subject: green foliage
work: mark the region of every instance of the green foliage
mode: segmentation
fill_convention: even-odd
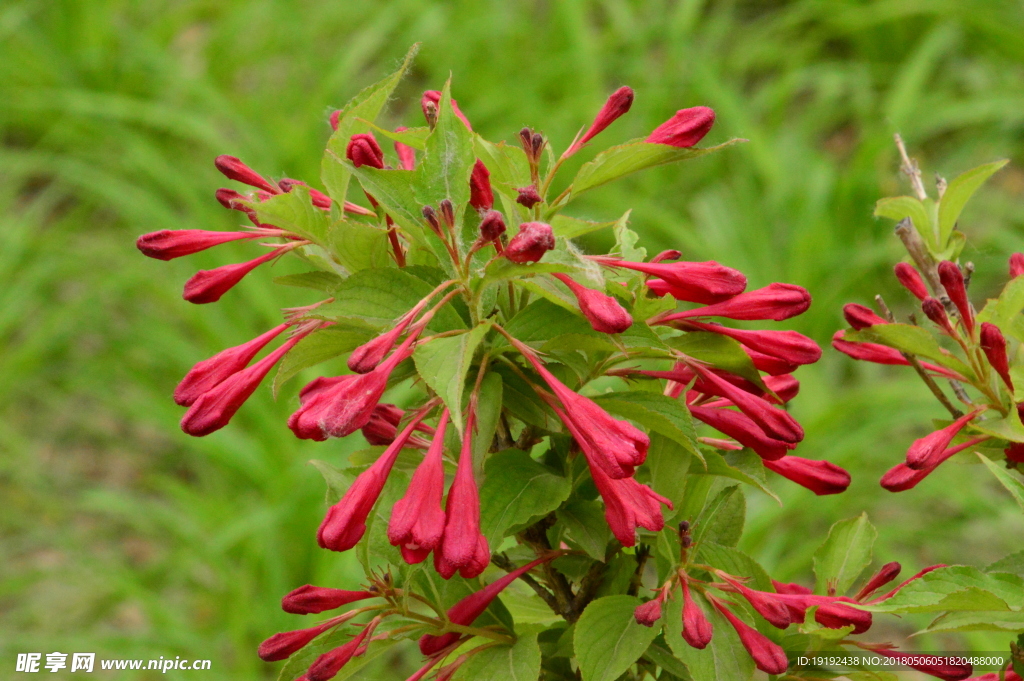
[[[816,592],[820,594],[833,593],[842,594],[849,590],[858,577],[871,562],[872,550],[877,536],[877,532],[864,513],[860,516],[839,522],[833,525],[826,540],[814,555],[814,570],[817,577]]]
[[[597,599],[589,604],[577,624],[574,637],[574,647],[584,681],[613,681],[621,676],[647,649],[658,633],[658,628],[641,626],[635,621],[633,613],[641,601],[631,596],[615,595]]]

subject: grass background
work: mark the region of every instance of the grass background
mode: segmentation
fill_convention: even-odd
[[[896,309],[909,307],[888,269],[902,255],[889,223],[871,217],[876,198],[904,192],[890,135],[899,130],[927,171],[950,176],[999,157],[1012,160],[968,208],[960,224],[972,239],[965,256],[978,264],[974,295],[996,292],[1024,232],[1024,12],[1020,2],[936,0],[652,1],[596,0],[275,2],[268,0],[6,0],[0,7],[0,499],[0,669],[13,669],[16,652],[95,651],[102,657],[210,657],[218,679],[271,678],[275,671],[255,658],[255,644],[274,631],[299,626],[276,607],[281,593],[306,582],[344,586],[353,572],[348,558],[317,550],[312,536],[322,514],[323,484],[308,458],[341,459],[351,444],[298,442],[285,427],[295,388],[275,403],[262,388],[227,429],[202,440],[181,435],[170,393],[191,364],[275,324],[281,307],[308,302],[300,290],[279,290],[259,271],[214,306],[191,306],[180,299],[180,286],[193,271],[242,258],[230,245],[183,261],[160,263],[140,257],[132,242],[141,232],[179,228],[229,229],[238,222],[213,200],[213,189],[225,184],[211,162],[220,152],[239,156],[266,174],[316,180],[329,111],[387,72],[413,41],[423,49],[388,116],[393,124],[418,122],[418,94],[454,75],[454,93],[476,129],[492,139],[510,139],[522,125],[533,125],[563,148],[616,86],[629,83],[637,92],[633,110],[597,141],[607,145],[644,134],[679,108],[701,104],[715,107],[719,117],[708,143],[739,135],[751,141],[712,158],[647,172],[610,186],[576,211],[581,217],[615,217],[628,207],[650,250],[679,246],[689,258],[713,258],[747,272],[753,288],[778,280],[804,285],[815,295],[813,308],[789,325],[825,343],[841,324],[840,304],[884,293]],[[908,573],[935,562],[986,564],[1021,546],[1024,518],[986,473],[973,467],[945,466],[915,490],[892,496],[876,481],[942,411],[908,373],[861,366],[827,349],[822,363],[800,370],[804,390],[793,406],[808,435],[798,454],[839,462],[855,476],[847,494],[821,499],[780,481],[784,508],[752,495],[744,545],[779,579],[810,580],[810,556],[834,521],[866,511],[879,528],[876,563],[900,559]],[[1001,650],[999,636],[911,640],[923,649]],[[888,618],[878,632],[901,640],[921,623]]]

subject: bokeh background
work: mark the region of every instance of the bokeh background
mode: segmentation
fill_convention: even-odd
[[[454,75],[453,92],[479,132],[493,139],[510,139],[523,124],[537,127],[563,148],[614,88],[629,83],[637,92],[632,111],[598,139],[609,144],[642,135],[680,108],[704,104],[719,112],[709,143],[739,135],[751,141],[710,158],[635,175],[598,193],[576,211],[581,217],[612,218],[628,207],[650,250],[677,246],[693,259],[713,258],[747,272],[753,287],[786,280],[811,289],[815,305],[790,325],[824,344],[841,324],[840,306],[882,292],[896,309],[910,306],[889,269],[902,254],[888,222],[871,217],[876,198],[905,192],[891,136],[899,130],[927,172],[951,176],[996,157],[1012,159],[966,210],[960,225],[972,240],[964,256],[976,263],[975,297],[999,290],[1009,252],[1024,249],[1024,5],[1018,1],[908,0],[681,1],[669,0],[343,0],[5,0],[0,6],[0,675],[12,674],[16,652],[95,651],[103,658],[210,657],[218,679],[266,679],[277,673],[253,654],[262,637],[300,624],[277,609],[280,595],[305,582],[344,586],[354,573],[348,558],[316,549],[313,532],[323,513],[324,485],[308,459],[342,460],[356,443],[299,443],[284,426],[296,388],[275,400],[262,388],[225,430],[200,440],[180,433],[172,388],[193,363],[276,324],[281,307],[309,302],[300,290],[272,286],[270,272],[257,271],[215,306],[194,306],[180,300],[180,286],[193,271],[229,261],[233,246],[168,264],[144,259],[133,247],[138,234],[164,228],[230,229],[239,222],[212,198],[224,181],[212,166],[215,154],[235,154],[266,174],[316,180],[329,111],[390,70],[412,42],[422,41],[421,55],[388,114],[388,124],[419,124],[418,95]],[[848,493],[823,499],[778,480],[783,508],[752,492],[745,547],[779,579],[809,581],[812,553],[833,521],[866,512],[880,529],[875,564],[899,559],[908,572],[938,562],[984,565],[1021,546],[1024,518],[1000,487],[976,467],[947,465],[914,490],[893,496],[876,482],[942,411],[910,373],[860,366],[828,349],[820,364],[800,370],[804,390],[793,406],[808,435],[798,454],[839,462],[855,476]],[[911,639],[923,649],[998,650],[1000,637]],[[881,631],[899,640],[923,623],[889,618]],[[401,678],[394,659],[373,678]]]

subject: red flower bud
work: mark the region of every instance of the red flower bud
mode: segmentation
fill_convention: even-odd
[[[721,334],[734,339],[749,349],[798,365],[812,364],[820,359],[821,350],[813,340],[794,331],[757,331],[734,329],[716,324],[705,323],[689,320],[686,324],[697,329]]]
[[[405,494],[393,507],[387,531],[390,544],[399,547],[406,562],[412,564],[422,562],[430,552],[437,547],[444,533],[446,517],[441,505],[444,489],[444,472],[443,461],[444,439],[450,413],[445,409],[442,413],[434,438],[423,460],[416,470]]]
[[[488,242],[497,240],[506,230],[506,226],[502,214],[495,210],[489,210],[483,217],[479,227],[481,240]]]
[[[787,362],[776,357],[758,352],[745,347],[742,349],[751,359],[754,365],[759,371],[772,376],[790,374],[798,368],[797,364]]]
[[[904,587],[912,582],[937,569],[947,567],[947,564],[937,564],[924,568],[914,575],[901,583],[895,588],[884,595],[876,598],[870,601],[871,604],[880,602],[892,597]]]
[[[676,260],[682,257],[681,251],[674,249],[668,249],[670,250],[665,250],[659,253],[648,262],[653,264],[665,261]]]
[[[570,146],[568,150],[563,154],[562,158],[567,158],[575,153],[590,140],[605,129],[618,118],[628,112],[634,99],[634,91],[627,86],[623,86],[614,92],[608,99],[599,112],[588,130]]]
[[[186,282],[183,292],[183,298],[187,301],[196,304],[204,304],[216,302],[250,272],[260,265],[277,257],[283,252],[279,249],[275,249],[265,254],[247,262],[222,266],[211,270],[201,270]]]
[[[231,375],[197,398],[183,417],[180,426],[185,433],[198,437],[207,435],[224,427],[231,419],[241,406],[252,394],[274,365],[301,340],[302,336],[295,336],[278,348],[251,366]]]
[[[332,619],[311,628],[286,632],[277,633],[261,643],[258,650],[258,656],[263,660],[268,662],[282,660],[287,658],[305,646],[317,636],[340,623],[337,619]]]
[[[376,627],[374,622],[362,629],[360,633],[347,643],[319,656],[310,667],[306,674],[309,681],[327,681],[337,675],[341,668],[350,661],[352,657],[356,655],[365,638]]]
[[[386,446],[392,443],[397,435],[397,428],[406,412],[392,404],[379,403],[374,408],[366,425],[362,427],[361,432],[369,444],[377,446]],[[406,445],[410,447],[425,448],[430,444],[418,437],[412,437]],[[434,429],[422,423],[417,425],[417,430],[433,435]]]
[[[956,446],[949,448],[928,460],[923,468],[915,469],[902,462],[885,473],[880,481],[882,487],[891,492],[905,491],[914,487],[944,462],[954,455],[987,439],[989,436],[982,436]]]
[[[673,504],[667,499],[657,494],[649,487],[638,482],[632,477],[613,479],[607,476],[603,470],[588,460],[590,471],[596,487],[605,504],[605,517],[614,536],[625,546],[630,547],[636,544],[636,527],[643,527],[654,532],[660,531],[665,525],[659,504],[665,504],[671,509]],[[565,414],[556,409],[556,413],[565,421]]]
[[[622,333],[632,326],[633,320],[627,311],[612,297],[598,291],[582,286],[567,275],[557,273],[552,275],[571,289],[576,298],[581,311],[590,323],[594,330],[602,333],[613,334]]]
[[[1007,352],[1007,341],[998,327],[988,322],[984,322],[981,326],[980,337],[980,345],[993,368],[1000,376],[1012,393],[1013,389],[1013,383],[1009,371],[1009,366]]]
[[[176,258],[193,254],[227,242],[245,239],[257,238],[264,235],[257,232],[221,232],[201,230],[162,230],[157,232],[145,234],[139,237],[136,243],[137,248],[145,255],[152,258],[167,261]]]
[[[346,155],[356,168],[366,165],[378,169],[384,169],[384,159],[383,152],[372,133],[354,134],[346,147]]]
[[[517,189],[518,195],[516,201],[528,209],[530,209],[535,205],[543,200],[534,184],[529,186]]]
[[[243,370],[256,355],[273,340],[288,328],[290,324],[282,324],[241,345],[228,348],[213,356],[196,364],[181,381],[175,390],[174,401],[181,406],[190,406],[203,394],[209,391],[233,375]]]
[[[1014,278],[1024,273],[1024,253],[1013,253],[1009,260],[1009,269],[1010,277]]]
[[[783,593],[769,594],[773,599],[787,608],[792,622],[801,623],[805,621],[807,609],[816,605],[815,620],[820,624],[828,628],[837,629],[852,625],[854,634],[865,633],[872,625],[872,616],[870,612],[864,611],[847,604],[855,602],[851,599],[843,597],[813,595],[807,589],[796,593]]]
[[[543,562],[553,559],[556,555],[549,555],[535,560],[503,576],[487,586],[463,598],[449,609],[447,613],[448,619],[453,623],[465,626],[469,626],[485,611],[500,592],[516,579]],[[425,656],[431,656],[447,647],[459,639],[461,635],[457,631],[441,635],[425,635],[419,639],[418,643],[421,653]]]
[[[844,318],[851,327],[856,330],[860,330],[875,325],[887,324],[887,321],[876,314],[869,308],[865,306],[853,303],[848,303],[843,308]]]
[[[427,413],[423,411],[414,417],[412,421],[370,467],[359,475],[340,500],[329,509],[318,530],[317,537],[319,547],[341,552],[354,547],[362,537],[366,530],[366,519],[373,508],[386,482],[392,467],[402,449],[415,430],[418,423]]]
[[[278,188],[235,157],[227,155],[220,155],[215,160],[215,167],[228,178],[266,191],[272,194],[281,193]]]
[[[307,584],[292,591],[282,598],[282,609],[286,612],[294,614],[316,614],[326,611],[336,609],[344,605],[366,599],[377,597],[378,594],[368,591],[349,591],[337,589],[313,586]]]
[[[695,146],[709,132],[715,121],[715,112],[707,107],[700,106],[677,111],[674,116],[654,130],[645,141],[649,143],[663,144],[683,148]]]
[[[901,565],[897,562],[891,562],[882,566],[869,580],[855,596],[853,600],[861,601],[868,597],[883,586],[891,582],[898,576],[901,571]]]
[[[778,594],[797,595],[806,595],[814,593],[810,588],[794,583],[783,583],[772,579],[771,582],[774,588]]]
[[[435,565],[442,577],[449,579],[457,570],[463,578],[472,578],[482,573],[490,561],[490,553],[486,539],[480,531],[480,508],[479,491],[475,479],[473,459],[472,434],[476,426],[475,410],[472,404],[467,414],[463,440],[455,477],[449,490],[445,510],[445,523],[443,535],[435,551]]]
[[[707,304],[722,302],[743,292],[746,286],[746,277],[737,270],[723,266],[714,261],[700,262],[645,263],[623,261],[605,256],[592,256],[593,260],[610,267],[620,267],[637,271],[659,278],[664,284],[659,284],[654,280],[648,282],[648,287],[658,295],[670,294],[678,300]]]
[[[844,332],[840,330],[833,335],[832,345],[835,349],[855,359],[879,364],[909,366],[910,362],[896,349],[874,343],[843,341]],[[965,381],[964,377],[953,371],[927,362],[921,362],[922,367],[931,372],[953,380]]]
[[[528,222],[520,225],[519,232],[510,241],[504,252],[505,256],[510,260],[517,263],[527,263],[539,261],[545,253],[555,247],[555,239],[550,225],[539,222]]]
[[[906,464],[913,469],[932,468],[932,461],[943,454],[950,444],[953,438],[981,412],[980,408],[962,416],[947,426],[915,441],[909,448],[907,453]]]
[[[723,604],[712,598],[712,602],[722,615],[726,618],[736,631],[742,644],[753,660],[757,668],[769,674],[783,674],[790,664],[783,649],[737,617]]]
[[[415,150],[411,147],[395,140],[394,147],[402,168],[406,170],[414,170],[416,163]],[[398,127],[395,132],[401,132],[408,129],[404,127]]]
[[[770,376],[764,379],[765,385],[778,396],[782,404],[787,403],[796,397],[799,392],[800,385],[799,380],[789,374],[784,375]],[[768,398],[774,402],[774,399]]]
[[[782,458],[796,445],[770,437],[749,417],[740,412],[729,409],[720,409],[701,406],[687,405],[693,417],[705,423],[738,441],[742,445],[751,449],[766,461],[770,460],[774,461]]]
[[[755,611],[776,628],[785,629],[791,624],[790,610],[772,593],[755,590],[748,587],[730,575],[718,571],[717,574],[723,578],[731,587],[748,601]]]
[[[651,627],[662,617],[662,605],[663,597],[660,593],[656,598],[650,600],[636,607],[634,611],[634,617],[636,622],[642,626]]]
[[[803,287],[782,283],[772,283],[767,287],[739,294],[723,302],[672,314],[661,319],[661,323],[678,319],[684,319],[696,317],[716,316],[739,320],[768,320],[781,321],[801,314],[807,310],[811,303],[811,296]]]
[[[472,171],[470,182],[471,195],[470,196],[470,204],[480,212],[484,212],[488,211],[493,207],[494,199],[493,193],[489,179],[490,175],[488,170],[481,160],[477,159]]]
[[[425,91],[421,98],[421,107],[425,117],[429,119],[427,102],[433,104],[435,111],[439,110],[442,93],[439,91]],[[472,131],[471,124],[459,108],[456,100],[452,97],[450,100],[453,113],[461,120],[470,131]]]
[[[907,263],[898,263],[894,268],[895,275],[901,284],[911,293],[920,300],[924,300],[929,294],[924,282],[917,270],[911,265]]]
[[[942,304],[936,298],[928,297],[923,300],[921,305],[922,310],[929,319],[936,324],[941,327],[946,334],[956,338],[957,334],[948,317]]]
[[[799,424],[786,412],[773,406],[764,400],[732,385],[698,363],[693,363],[689,365],[704,382],[715,387],[716,393],[730,400],[746,415],[750,418],[769,436],[784,442],[795,443],[802,441],[804,434]]]
[[[961,681],[970,676],[973,671],[973,666],[963,658],[951,657],[943,658],[941,662],[930,664],[920,664],[921,656],[917,654],[910,654],[890,649],[879,647],[872,650],[909,667],[946,681]]]
[[[954,263],[950,261],[941,261],[938,266],[939,279],[950,298],[958,310],[968,332],[973,334],[974,320],[973,312],[967,294],[964,278],[960,268]]]
[[[851,480],[849,473],[840,467],[830,462],[810,460],[790,455],[776,460],[764,460],[765,467],[819,495],[825,495],[841,493],[849,487]]]
[[[1024,463],[1024,443],[1012,443],[1008,448],[1004,449],[1004,454],[1006,457],[1007,461],[1017,463]]]
[[[682,579],[683,601],[683,608],[682,612],[683,624],[682,637],[692,648],[703,649],[709,644],[712,638],[713,630],[712,624],[700,607],[693,599],[686,579]]]
[[[413,316],[407,316],[405,320],[389,331],[355,349],[350,356],[347,362],[348,368],[356,374],[366,374],[374,370],[384,358],[394,347],[398,339],[412,320]]]

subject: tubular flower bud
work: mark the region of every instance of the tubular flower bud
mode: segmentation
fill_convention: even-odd
[[[750,357],[754,365],[759,371],[772,376],[790,374],[798,368],[797,364],[787,362],[778,358],[755,351],[748,348],[743,348],[745,353]]]
[[[988,322],[984,322],[981,326],[980,337],[980,345],[994,370],[998,373],[1011,392],[1013,391],[1013,383],[1009,371],[1009,366],[1007,352],[1007,341],[998,327]]]
[[[599,112],[588,130],[572,144],[568,150],[563,154],[562,158],[567,158],[575,153],[594,137],[604,130],[616,120],[629,111],[634,99],[634,92],[629,86],[623,86],[614,92],[608,99]]]
[[[545,253],[555,247],[555,239],[550,225],[540,222],[528,222],[520,225],[519,232],[509,242],[503,253],[510,260],[517,263],[529,263],[539,261]]]
[[[341,552],[350,549],[356,545],[366,531],[366,519],[374,506],[386,482],[392,467],[400,452],[414,432],[419,421],[426,415],[425,411],[417,414],[395,440],[370,467],[359,475],[340,500],[329,509],[318,530],[317,537],[319,547]]]
[[[281,253],[280,249],[275,249],[248,262],[226,265],[210,270],[201,270],[186,282],[183,292],[183,297],[186,301],[196,304],[204,304],[216,302],[250,272],[260,265],[278,257]]]
[[[356,655],[365,638],[375,627],[375,622],[365,627],[354,638],[345,644],[319,656],[310,667],[306,674],[309,681],[327,681],[337,675],[341,668],[350,661],[352,657]]]
[[[448,619],[453,623],[465,626],[469,626],[485,611],[500,592],[516,579],[543,562],[553,559],[556,555],[552,555],[539,558],[503,576],[487,586],[465,597],[449,609],[447,613]],[[421,653],[425,656],[431,656],[447,647],[459,639],[461,635],[457,631],[441,635],[425,635],[419,639],[418,643]]]
[[[1011,279],[1024,274],[1024,253],[1013,253],[1009,260],[1009,272]]]
[[[283,660],[302,648],[320,634],[339,624],[338,619],[329,620],[311,628],[286,632],[277,633],[261,643],[258,650],[258,657],[267,662]]]
[[[590,463],[590,471],[596,487],[605,504],[605,518],[614,536],[625,546],[630,547],[636,544],[636,527],[643,527],[655,532],[660,531],[664,526],[664,521],[659,504],[665,504],[671,509],[673,504],[667,499],[657,494],[649,487],[638,482],[632,477],[613,479],[607,476],[601,468]],[[564,419],[565,415],[556,409],[556,413]]]
[[[668,249],[670,250],[665,250],[659,253],[649,261],[652,264],[670,260],[677,260],[682,257],[682,252],[675,249]]]
[[[517,189],[518,195],[516,202],[529,209],[543,200],[534,184],[529,186]]]
[[[221,232],[201,230],[162,230],[157,232],[141,235],[136,242],[137,248],[145,255],[152,258],[165,261],[193,254],[224,243],[237,240],[258,238],[265,235],[255,232]]]
[[[813,340],[795,331],[757,331],[734,329],[717,324],[712,324],[688,320],[686,324],[699,330],[709,331],[733,338],[747,348],[799,366],[814,363],[821,358],[821,350]]]
[[[872,625],[872,614],[847,604],[854,600],[843,597],[824,596],[801,592],[789,594],[784,593],[768,594],[772,599],[786,607],[792,622],[801,623],[805,621],[807,609],[816,605],[815,620],[820,624],[828,628],[838,629],[850,625],[854,626],[854,634],[865,633]]]
[[[963,658],[949,657],[940,662],[932,664],[921,664],[921,655],[904,653],[899,651],[880,647],[872,650],[912,668],[945,681],[961,681],[973,674],[973,666]]]
[[[402,168],[406,170],[414,170],[416,163],[415,150],[411,147],[395,140],[394,147]],[[408,129],[407,127],[398,127],[395,132],[402,132]]]
[[[432,104],[435,111],[439,110],[442,93],[439,91],[425,91],[421,99],[421,107],[425,116],[429,121],[428,108],[428,103]],[[472,132],[472,127],[466,116],[461,112],[455,99],[451,98],[450,100],[453,112],[465,125]]]
[[[445,510],[445,522],[443,534],[435,552],[435,565],[442,576],[448,580],[457,570],[463,578],[476,577],[488,566],[490,555],[487,540],[480,532],[480,504],[479,493],[474,474],[472,434],[476,426],[475,410],[472,404],[467,414],[463,440],[455,478],[449,490]]]
[[[488,242],[497,240],[506,230],[506,226],[502,214],[495,210],[489,210],[483,217],[479,227],[481,240]]]
[[[394,328],[357,348],[351,354],[347,362],[348,368],[356,374],[366,374],[374,370],[392,349],[399,338],[413,320],[418,310],[414,307]]]
[[[281,193],[277,187],[257,173],[237,158],[229,155],[220,155],[215,160],[215,167],[228,178],[263,190],[273,194]]]
[[[722,615],[726,618],[736,631],[742,644],[753,660],[757,668],[769,674],[783,674],[790,664],[783,649],[736,616],[725,605],[712,598],[712,602]]]
[[[716,316],[739,320],[768,320],[781,321],[800,315],[808,309],[811,303],[810,294],[803,287],[782,283],[773,283],[766,287],[743,293],[720,303],[672,314],[659,320],[663,322],[696,317]]]
[[[183,417],[180,424],[182,430],[189,435],[201,437],[223,428],[255,390],[274,365],[301,340],[302,336],[296,336],[251,366],[231,375],[197,398]]]
[[[926,285],[917,270],[911,265],[907,263],[898,263],[894,268],[895,275],[899,281],[909,292],[920,300],[924,300],[929,294]]]
[[[377,446],[385,446],[391,444],[397,435],[397,428],[406,412],[392,404],[380,403],[375,406],[367,424],[361,428],[361,432],[369,444]],[[427,448],[430,444],[418,437],[412,437],[406,446],[420,448]],[[434,429],[420,422],[417,426],[417,430],[433,435]]]
[[[776,460],[764,460],[765,467],[819,495],[826,495],[842,493],[849,487],[851,480],[849,473],[837,465],[827,461],[816,461],[790,455]]]
[[[913,469],[930,468],[933,460],[941,456],[949,446],[953,438],[977,416],[981,410],[976,410],[962,416],[947,426],[915,441],[908,450],[906,460],[907,465]]]
[[[912,582],[937,569],[947,567],[947,564],[937,564],[924,568],[914,575],[901,583],[896,587],[882,596],[872,600],[868,603],[875,603],[880,602],[892,597],[904,587]]]
[[[446,516],[441,504],[444,491],[444,474],[443,461],[444,439],[450,413],[445,409],[440,418],[434,438],[423,460],[417,468],[405,494],[393,507],[387,531],[390,544],[399,547],[406,562],[412,564],[422,562],[430,552],[437,547],[444,533]]]
[[[651,627],[662,617],[662,605],[668,593],[667,589],[664,588],[659,590],[658,596],[636,607],[634,613],[634,617],[637,623],[644,626]]]
[[[900,563],[896,562],[891,562],[882,566],[869,580],[855,596],[853,600],[861,601],[870,596],[879,589],[894,580],[898,576],[902,569]]]
[[[713,631],[712,624],[698,604],[692,598],[687,579],[681,579],[683,595],[683,607],[682,611],[683,623],[682,637],[692,648],[703,649],[711,642]]]
[[[957,334],[948,317],[942,304],[936,298],[928,297],[923,300],[921,305],[922,310],[929,319],[936,324],[941,327],[946,334],[955,338]]]
[[[645,141],[649,143],[664,144],[681,148],[691,147],[700,142],[713,126],[715,119],[715,112],[707,107],[699,106],[677,111],[674,116],[651,132]]]
[[[243,370],[260,351],[288,328],[289,324],[282,324],[243,344],[226,349],[215,355],[194,365],[178,385],[174,394],[174,401],[181,406],[190,406],[203,394],[209,391],[233,375]]]
[[[874,343],[843,341],[844,332],[840,330],[833,335],[832,345],[835,349],[849,356],[854,359],[887,365],[910,366],[910,361],[896,349]],[[964,377],[954,371],[926,362],[921,362],[922,367],[931,372],[953,380],[964,381]]]
[[[971,440],[967,442],[945,450],[941,454],[928,461],[925,467],[917,469],[911,468],[906,463],[902,462],[885,473],[880,481],[882,487],[891,492],[905,491],[914,487],[921,481],[930,474],[942,463],[954,455],[987,439],[986,435]]]
[[[378,594],[368,591],[349,591],[337,589],[313,586],[307,584],[292,591],[282,598],[282,609],[286,612],[294,614],[316,614],[335,609],[347,604],[379,596]]]
[[[716,388],[716,393],[732,401],[741,411],[750,418],[769,436],[784,442],[795,443],[802,441],[804,434],[799,424],[786,412],[773,406],[764,400],[734,386],[700,364],[695,362],[690,365],[702,380]]]
[[[722,302],[743,292],[746,286],[746,277],[739,271],[721,265],[714,261],[698,262],[647,263],[623,261],[606,256],[590,256],[593,260],[609,267],[619,267],[638,271],[660,279],[665,284],[657,284],[653,281],[648,281],[648,287],[658,295],[670,294],[678,300],[706,304]]]
[[[632,326],[633,320],[627,311],[612,297],[598,291],[582,286],[567,275],[557,273],[552,275],[566,285],[576,297],[580,310],[587,319],[595,331],[610,334],[622,333]]]
[[[859,330],[875,325],[888,324],[886,320],[876,314],[869,308],[865,306],[853,303],[848,303],[843,308],[843,315],[848,324],[855,330]]]
[[[384,159],[383,152],[372,133],[354,134],[346,147],[346,155],[356,168],[366,165],[378,169],[384,169]]]
[[[782,404],[787,403],[796,397],[799,392],[800,385],[799,380],[789,374],[784,375],[770,376],[764,379],[765,385],[778,396]]]
[[[810,588],[794,583],[783,583],[772,579],[771,581],[774,588],[778,594],[803,595],[814,593]]]
[[[489,171],[481,160],[477,159],[472,171],[470,182],[470,204],[480,212],[484,212],[488,211],[493,207],[494,199],[493,193],[489,179],[490,175]]]
[[[729,409],[720,409],[701,406],[687,405],[693,417],[720,431],[756,453],[766,462],[779,460],[786,456],[789,450],[793,449],[796,445],[767,436],[756,423],[743,413]]]
[[[942,261],[938,266],[939,279],[958,311],[969,334],[973,333],[974,323],[973,312],[968,298],[963,275],[959,267],[951,261]]]
[[[734,590],[750,603],[754,610],[760,614],[768,622],[777,628],[784,629],[790,625],[791,621],[789,610],[782,602],[776,599],[776,594],[751,589],[730,575],[718,571],[718,575],[722,577],[728,584]]]

